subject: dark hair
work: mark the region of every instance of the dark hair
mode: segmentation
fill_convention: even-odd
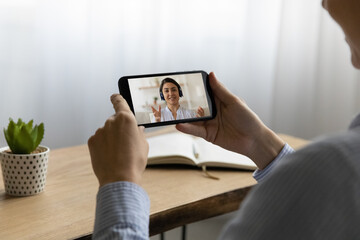
[[[180,86],[174,79],[168,77],[164,79],[161,82],[159,89],[160,96],[161,100],[165,100],[163,95],[162,88],[163,90],[163,85],[166,83],[173,83],[178,88],[179,96],[181,97],[183,96],[181,87]]]

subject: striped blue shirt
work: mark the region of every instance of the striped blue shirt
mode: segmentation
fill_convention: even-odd
[[[96,215],[93,239],[148,239],[149,216],[150,202],[147,194],[142,188],[134,183],[128,182],[115,182],[106,185],[100,188],[97,196]],[[253,175],[256,180],[259,181],[263,180],[270,172],[273,167],[279,162],[282,157],[294,151],[288,144],[286,144],[276,159],[263,170],[256,170]]]
[[[97,197],[96,214],[95,224],[94,228],[93,239],[148,239],[149,235],[148,231],[149,227],[150,201],[147,194],[141,187],[134,183],[128,182],[115,182],[102,186],[99,190]]]
[[[253,176],[257,181],[258,182],[262,181],[272,170],[280,161],[283,157],[289,154],[294,152],[294,149],[292,148],[286,143],[282,150],[281,151],[278,155],[267,167],[262,170],[258,169],[254,171]]]
[[[241,205],[238,214],[224,229],[220,239],[300,239],[359,239],[360,229],[360,114],[351,125],[349,131],[330,138],[320,139],[307,147],[292,154],[293,150],[286,144],[278,156],[266,169],[254,171],[254,177],[260,182],[248,195]],[[99,190],[97,198],[96,216],[93,239],[148,239],[150,201],[145,191],[136,184],[128,182],[115,182],[104,186]]]

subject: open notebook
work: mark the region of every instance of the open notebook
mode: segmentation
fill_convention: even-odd
[[[200,167],[220,167],[241,169],[248,170],[256,170],[256,165],[249,158],[243,155],[226,150],[218,146],[204,140],[204,139],[195,137],[178,132],[175,132],[147,138],[149,145],[148,165],[163,164],[183,164],[192,165]]]

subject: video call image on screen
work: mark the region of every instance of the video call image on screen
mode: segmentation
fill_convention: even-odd
[[[144,124],[158,122],[170,121],[210,116],[208,100],[206,94],[204,82],[201,73],[194,73],[192,74],[173,75],[156,77],[137,78],[129,79],[129,87],[136,119],[138,124]],[[171,113],[173,109],[177,109],[175,114]]]

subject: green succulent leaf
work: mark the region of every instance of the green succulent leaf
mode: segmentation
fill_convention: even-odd
[[[44,124],[42,123],[38,126],[36,126],[37,130],[37,132],[35,140],[35,145],[38,146],[41,142],[43,138],[45,130],[44,129]]]
[[[4,134],[9,147],[13,153],[18,154],[29,154],[36,149],[41,142],[43,138],[44,134],[44,125],[42,122],[39,126],[37,125],[33,126],[33,120],[31,120],[27,123],[24,122],[19,118],[16,124],[10,117],[9,121],[10,121],[7,129],[4,129]]]
[[[32,132],[33,120],[31,120],[26,124],[25,125],[27,132],[31,133]]]
[[[24,123],[21,118],[19,118],[17,123],[16,124],[17,126],[21,128],[22,125],[24,125]]]
[[[38,133],[38,126],[36,125],[32,130],[30,134],[31,137],[34,142],[36,142],[37,137]]]
[[[10,117],[10,122],[9,122],[7,130],[5,128],[4,131],[5,137],[8,144],[11,150],[14,148],[14,140],[16,135],[17,137],[19,130],[19,129],[13,120]]]
[[[12,152],[16,152],[18,154],[28,154],[32,152],[35,148],[34,149],[34,144],[32,139],[30,135],[27,131],[26,127],[23,125],[20,130],[19,133],[18,137],[15,140],[15,151]]]

